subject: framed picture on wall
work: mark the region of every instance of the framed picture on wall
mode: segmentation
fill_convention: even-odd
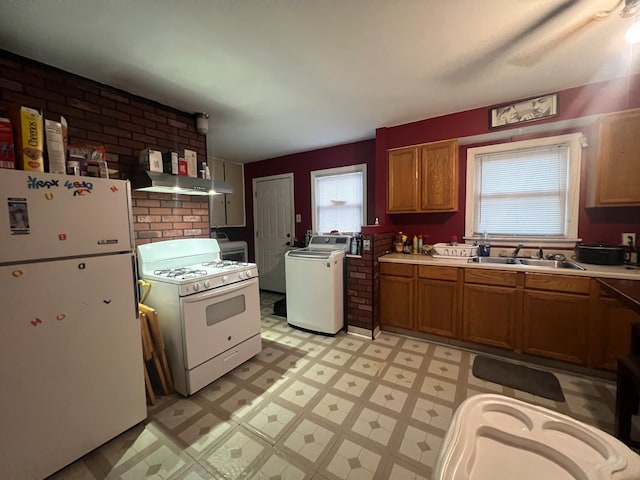
[[[515,103],[490,108],[489,113],[489,128],[497,128],[520,123],[534,121],[558,115],[558,94],[550,94],[544,96],[532,98]]]

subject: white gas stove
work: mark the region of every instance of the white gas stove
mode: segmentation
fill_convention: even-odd
[[[256,264],[221,259],[220,248],[216,239],[184,239],[171,241],[159,242],[138,246],[138,261],[141,278],[178,285],[178,295],[184,296],[217,288],[229,284],[259,276]]]
[[[158,242],[137,246],[139,276],[151,285],[145,304],[157,310],[163,333],[176,390],[186,396],[194,393],[261,351],[261,324],[257,265],[250,263],[222,260],[218,243],[215,239],[198,238]]]

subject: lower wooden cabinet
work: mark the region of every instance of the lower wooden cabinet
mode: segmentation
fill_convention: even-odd
[[[519,304],[519,293],[515,288],[486,285],[465,284],[464,289],[463,324],[462,339],[466,341],[483,344],[495,347],[512,350],[516,350],[516,322]]]
[[[384,325],[402,328],[415,331],[415,276],[414,272],[416,267],[413,265],[382,263],[380,266],[381,273],[380,278],[380,324]]]
[[[517,287],[519,283],[518,273],[511,271],[495,270],[467,269],[465,272],[463,298],[462,339],[466,341],[512,350],[517,350],[517,323],[519,312],[521,292]]]
[[[532,273],[526,272],[524,278],[522,352],[586,366],[588,358],[588,335],[591,322],[590,299],[591,278],[585,277]]]
[[[640,317],[616,300],[601,294],[595,279],[583,276],[510,271],[506,270],[403,264],[380,262],[380,322],[382,326],[392,326],[411,331],[422,332],[594,368],[616,371],[616,357],[629,353],[631,324],[640,321]]]
[[[631,333],[631,326],[633,323],[640,322],[640,316],[623,305],[615,299],[601,295],[599,302],[597,329],[595,341],[593,342],[594,354],[594,367],[597,368],[615,371],[617,368],[617,357],[630,353]]]
[[[458,313],[459,289],[462,279],[462,270],[454,267],[437,267],[419,266],[417,285],[417,312],[416,329],[422,332],[439,335],[446,337],[456,337]]]
[[[590,300],[588,296],[571,294],[539,291],[529,291],[525,290],[524,295],[522,321],[523,319],[522,352],[586,366],[587,356],[587,335],[590,317]]]

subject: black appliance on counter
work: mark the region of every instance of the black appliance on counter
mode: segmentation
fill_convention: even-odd
[[[575,252],[577,261],[584,263],[602,265],[621,265],[624,263],[627,247],[620,245],[615,246],[601,243],[595,243],[591,244],[577,244]]]

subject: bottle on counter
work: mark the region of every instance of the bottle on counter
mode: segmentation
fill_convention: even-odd
[[[416,235],[413,236],[412,247],[412,254],[417,254],[418,252],[418,239]]]
[[[483,239],[483,243],[479,246],[478,253],[479,251],[479,256],[490,256],[490,245],[487,232],[484,232]]]
[[[422,235],[418,235],[418,252],[416,253],[420,254],[422,253],[423,245],[423,237]]]
[[[357,255],[358,253],[358,245],[357,238],[358,237],[354,236],[351,238],[350,249],[350,254],[353,255]]]

